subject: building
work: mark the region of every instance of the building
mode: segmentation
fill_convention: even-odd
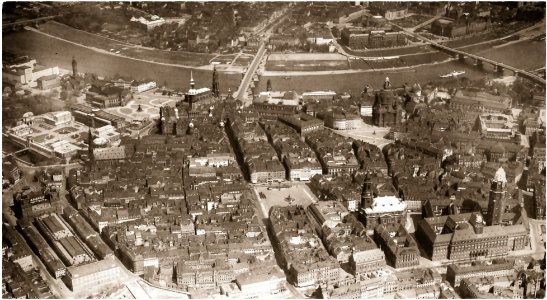
[[[464,20],[464,18],[461,18],[457,21],[450,18],[444,17],[434,21],[431,25],[431,33],[437,35],[451,38],[463,36],[485,31],[491,28],[491,23],[489,18],[477,18],[473,20]]]
[[[300,39],[296,36],[292,35],[276,34],[272,34],[268,41],[268,45],[274,49],[274,51],[276,47],[283,46],[291,46],[291,47],[300,45],[301,43]]]
[[[3,183],[13,184],[18,181],[21,177],[21,173],[16,162],[14,157],[11,155],[7,157],[3,157],[2,164],[2,179]]]
[[[66,275],[66,282],[68,287],[76,294],[91,290],[96,290],[102,286],[118,283],[122,275],[121,269],[116,263],[113,257],[107,259],[79,266],[72,266],[67,268]]]
[[[145,81],[141,82],[137,81],[133,81],[130,87],[132,92],[137,92],[139,93],[156,88],[157,86],[156,82],[154,81]]]
[[[505,276],[511,276],[515,275],[515,266],[513,262],[503,262],[499,263],[493,263],[488,265],[484,264],[479,264],[472,266],[462,266],[451,264],[447,266],[447,271],[446,278],[449,283],[454,287],[458,287],[463,279],[468,278],[496,277]]]
[[[482,135],[487,138],[492,139],[510,140],[515,137],[517,129],[512,118],[512,116],[503,114],[482,114],[477,117],[477,122],[478,128]]]
[[[41,115],[40,118],[47,124],[54,126],[66,125],[71,124],[74,120],[73,116],[72,115],[69,111],[60,111],[56,112],[52,112]]]
[[[156,15],[152,15],[149,20],[143,17],[141,17],[137,18],[133,17],[129,20],[138,24],[143,28],[144,28],[149,31],[150,30],[156,27],[163,25],[166,21],[162,18]]]
[[[405,18],[408,11],[405,7],[404,9],[390,9],[385,11],[384,18],[387,20],[394,20],[398,19]]]
[[[387,225],[379,224],[374,230],[374,234],[375,240],[385,254],[388,264],[394,268],[405,268],[419,265],[420,253],[416,242],[414,239],[401,224],[391,224]]]
[[[506,189],[505,191],[507,182],[505,173],[504,168],[500,167],[495,174],[491,184],[491,188],[489,196],[488,208],[488,212],[486,220],[486,225],[488,226],[497,225],[501,223],[504,210],[504,204]]]
[[[400,101],[394,92],[391,88],[391,84],[388,77],[386,78],[383,89],[377,92],[375,96],[375,100],[372,109],[372,121],[375,126],[387,127],[395,126],[401,123],[402,109],[399,103]]]
[[[57,213],[59,214],[62,213],[62,203],[59,196],[59,193],[55,191],[35,192],[30,190],[26,190],[15,195],[15,204],[17,208],[20,212],[23,219],[31,220],[35,218],[46,214]]]
[[[505,226],[499,225],[486,226],[480,212],[469,213],[427,218],[420,221],[416,232],[416,237],[422,242],[422,246],[425,252],[430,259],[435,261],[448,259],[453,260],[465,260],[476,259],[480,257],[493,258],[507,255],[508,251],[523,249],[529,242],[528,233],[522,224]]]
[[[188,102],[190,112],[193,108],[193,103],[203,102],[205,101],[209,101],[213,99],[213,94],[210,88],[202,88],[196,89],[192,71],[191,70],[190,88],[185,94],[185,101]]]
[[[312,101],[333,100],[336,95],[336,92],[332,91],[316,91],[312,92],[306,92],[302,93],[302,101],[305,103],[311,101]]]
[[[493,295],[487,293],[480,290],[473,280],[471,280],[466,278],[461,281],[461,282],[459,294],[464,299],[491,299]]]
[[[126,158],[125,147],[126,146],[121,146],[117,147],[111,147],[99,148],[93,149],[93,158],[95,162],[99,162],[116,161],[124,160]]]
[[[37,79],[37,84],[40,89],[45,90],[51,89],[53,88],[60,87],[60,80],[57,74],[53,74],[51,75],[43,76]]]
[[[102,85],[93,85],[86,94],[86,101],[93,106],[100,108],[106,108],[120,106],[125,106],[125,104],[130,97],[129,91],[121,87]]]
[[[297,133],[301,135],[318,130],[322,128],[324,122],[311,116],[304,114],[297,114],[299,115],[287,116],[283,116],[279,117],[280,121],[295,129]]]
[[[365,223],[367,230],[371,231],[375,229],[377,225],[384,224],[399,224],[403,222],[407,207],[406,203],[396,196],[384,195],[380,196],[378,195],[374,195],[370,174],[368,172],[366,175],[362,192],[362,197],[359,212],[360,219]]]
[[[269,295],[277,294],[284,290],[285,276],[277,267],[272,267],[269,271],[262,274],[255,274],[247,273],[236,276],[235,282],[240,290],[243,298],[257,298],[266,297]]]
[[[545,220],[546,210],[545,186],[545,177],[542,177],[541,179],[535,182],[534,186],[533,199],[534,203],[533,208],[534,206],[535,219],[541,220]]]
[[[391,32],[389,28],[344,28],[341,33],[341,40],[345,45],[354,50],[365,49],[387,48],[403,46],[408,43],[406,34],[402,31],[396,32]]]
[[[69,107],[74,116],[74,120],[85,125],[93,128],[107,125],[111,125],[120,131],[124,129],[127,125],[127,121],[122,117],[112,114],[100,109],[94,108],[93,107],[81,104],[74,104]]]
[[[450,102],[449,108],[453,110],[472,111],[482,113],[502,113],[511,108],[512,99],[504,96],[496,96],[485,92],[479,91],[478,92],[469,90],[458,90]]]
[[[257,103],[258,104],[262,103],[273,104],[278,104],[291,106],[295,106],[299,105],[299,96],[297,92],[291,91],[264,91],[266,92],[261,92],[257,98],[253,99],[253,103]]]
[[[10,82],[14,82],[23,85],[27,85],[35,88],[38,84],[38,80],[43,77],[42,82],[46,88],[50,85],[54,85],[55,83],[52,76],[58,77],[59,73],[59,67],[50,67],[36,66],[34,60],[32,60],[27,64],[15,65],[10,68],[2,67],[2,77],[3,81]],[[34,65],[29,63],[34,61]]]
[[[359,128],[362,123],[361,117],[358,115],[345,112],[334,108],[331,112],[321,113],[318,114],[318,118],[322,119],[327,127],[337,130],[349,130]]]
[[[250,181],[254,183],[280,182],[285,180],[285,169],[276,156],[274,159],[266,160],[263,158],[254,158],[247,160],[246,164],[247,164],[250,176]]]

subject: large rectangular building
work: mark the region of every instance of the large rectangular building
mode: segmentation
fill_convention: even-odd
[[[450,102],[449,107],[450,109],[455,110],[469,111],[485,113],[502,113],[511,108],[512,100],[508,97],[494,95],[484,92],[478,92],[467,90],[458,90]]]
[[[482,257],[488,258],[505,256],[511,250],[516,250],[523,249],[528,243],[528,233],[522,224],[506,226],[499,225],[485,226],[481,213],[476,212],[469,213],[436,217],[426,218],[420,222],[416,231],[416,235],[427,255],[432,260],[467,260]]]
[[[406,45],[408,43],[406,35],[404,32],[388,32],[389,28],[355,29],[347,29],[342,30],[341,37],[342,42],[350,48],[355,50],[360,49],[365,49],[386,48],[402,46]]]
[[[95,291],[102,286],[118,282],[122,274],[120,267],[115,262],[114,258],[107,258],[107,259],[79,266],[72,266],[67,268],[66,281],[69,288],[75,293],[79,293],[84,291],[95,290]]]

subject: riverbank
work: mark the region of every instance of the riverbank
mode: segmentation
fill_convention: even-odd
[[[358,69],[340,70],[318,71],[309,72],[305,71],[264,71],[263,76],[268,77],[291,76],[313,76],[336,75],[358,73],[389,72],[395,72],[399,71],[403,73],[410,72],[415,72],[417,68],[425,66],[437,65],[457,60],[451,58],[443,61],[412,66],[392,68],[370,69]]]
[[[79,72],[92,73],[105,77],[114,77],[118,76],[132,78],[136,80],[154,80],[161,85],[165,84],[170,88],[189,88],[190,72],[192,70],[197,87],[210,87],[213,65],[208,65],[204,68],[187,67],[176,64],[157,63],[142,59],[136,59],[98,49],[94,49],[32,30],[9,33],[3,36],[2,50],[10,52],[25,55],[35,58],[41,65],[50,66],[57,66],[64,69],[71,69],[71,57],[75,57],[78,63]],[[224,93],[229,89],[236,90],[241,78],[241,72],[224,72],[217,66],[219,72],[220,90]]]
[[[159,63],[174,64],[188,68],[208,65],[210,60],[216,56],[212,54],[178,51],[169,51],[156,49],[123,42],[84,31],[53,21],[42,24],[38,27],[38,31],[64,40],[95,49],[100,49],[109,52],[109,51],[123,53],[123,56],[138,59],[145,59],[148,61],[153,61]]]
[[[197,87],[209,87],[211,82],[211,64],[208,70],[182,67],[175,64],[160,64],[144,60],[136,60],[103,52],[98,52],[74,43],[70,43],[31,31],[24,31],[4,35],[2,46],[4,50],[31,56],[41,64],[48,66],[56,66],[67,69],[71,68],[71,57],[76,56],[78,63],[78,69],[83,72],[112,77],[116,75],[126,76],[137,80],[152,79],[171,88],[181,88],[185,89],[189,87],[190,70],[193,70],[194,79]],[[416,66],[400,68],[380,68],[368,70],[348,70],[316,72],[278,73],[263,73],[258,84],[257,92],[265,90],[267,80],[271,79],[273,88],[277,90],[293,90],[298,92],[329,89],[339,92],[361,90],[364,83],[379,88],[387,75],[397,85],[407,82],[409,83],[418,82],[422,84],[439,79],[439,75],[456,70],[465,70],[468,78],[473,79],[484,78],[486,72],[490,72],[489,66],[485,64],[485,70],[479,70],[470,63],[462,63],[451,60],[444,60],[434,64],[421,64]],[[486,44],[473,50],[479,51],[482,56],[501,61],[513,66],[530,70],[545,67],[545,43],[528,40],[494,49]],[[224,72],[219,72],[220,88],[222,93],[226,93],[229,88],[233,91],[237,90],[241,79],[241,73],[228,74]],[[292,79],[284,79],[285,75]]]
[[[150,62],[151,59],[138,58],[130,56],[125,53],[120,55],[120,51],[115,52],[106,50],[92,46],[86,45],[53,35],[32,27],[25,27],[25,29],[31,31],[59,40],[79,46],[101,53],[133,60],[146,62]],[[187,68],[191,68],[196,67],[191,65],[185,65],[176,63],[172,63],[160,62],[152,60],[154,63],[167,66],[173,66]],[[132,49],[137,50],[144,51],[144,49]],[[125,49],[126,52],[130,49]],[[115,45],[110,45],[113,46]]]
[[[301,76],[314,75],[315,71],[321,74],[341,74],[362,71],[382,71],[388,69],[402,69],[446,62],[449,56],[438,51],[434,51],[427,45],[416,45],[394,49],[385,49],[381,51],[369,50],[367,54],[380,56],[361,57],[357,60],[348,59],[346,63],[334,62],[309,62],[305,59],[284,63],[274,62],[269,59],[266,66],[267,72],[263,75],[274,76]],[[41,25],[39,30],[31,28],[35,32],[76,44],[104,54],[117,56],[149,63],[151,62],[167,66],[173,66],[191,69],[213,70],[210,61],[219,56],[177,51],[165,51],[129,44],[76,29],[69,26],[52,21]],[[461,41],[450,41],[461,45],[457,48],[477,54],[486,49],[493,47],[503,47],[502,36],[497,39],[479,42],[471,45],[462,45],[462,42],[470,42],[465,39]],[[235,67],[227,65],[218,65],[218,71],[230,75],[235,75],[242,72],[241,67]],[[515,35],[530,30],[540,28],[540,23],[511,34]],[[302,56],[315,54],[297,54]],[[324,73],[324,72],[336,71],[333,73]],[[390,58],[385,56],[395,56]]]

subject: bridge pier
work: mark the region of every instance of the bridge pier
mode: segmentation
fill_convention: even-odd
[[[456,55],[458,56],[458,60],[461,62],[464,62],[465,60],[465,55],[461,54]]]
[[[483,61],[477,58],[475,60],[474,66],[475,66],[480,69],[483,69]]]
[[[515,78],[518,78],[519,76],[519,72],[515,70],[514,73],[513,72]]]
[[[503,69],[502,67],[498,65],[494,65],[494,73],[495,73],[499,75],[499,74],[503,74]]]

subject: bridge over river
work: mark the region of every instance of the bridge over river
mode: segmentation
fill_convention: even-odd
[[[535,83],[542,85],[544,88],[546,85],[546,80],[543,78],[533,73],[526,70],[521,69],[477,55],[473,54],[446,46],[434,41],[424,37],[414,32],[406,31],[407,33],[412,35],[417,38],[430,44],[434,48],[458,58],[461,62],[467,57],[475,60],[475,66],[482,67],[484,63],[491,64],[494,68],[494,72],[501,73],[505,70],[509,70],[513,72],[515,76],[520,76],[528,79]]]

